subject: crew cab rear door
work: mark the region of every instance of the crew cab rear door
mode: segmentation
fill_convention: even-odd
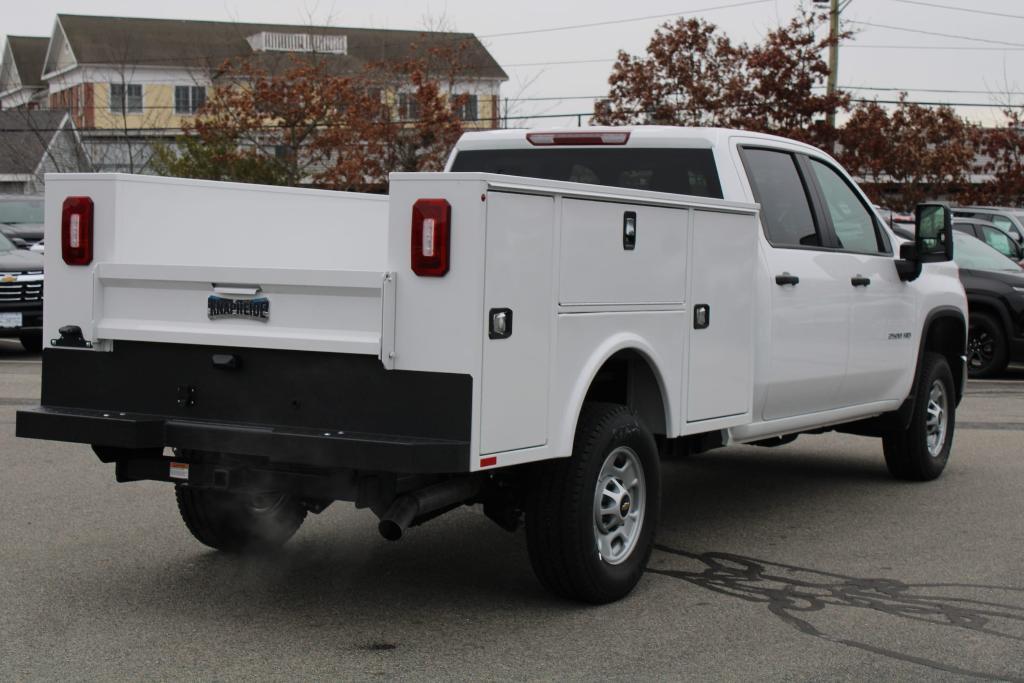
[[[768,279],[762,291],[768,291],[769,316],[762,315],[761,320],[770,320],[769,343],[759,350],[759,379],[767,388],[762,419],[769,420],[839,408],[849,349],[849,278],[843,278],[845,255],[836,252],[812,205],[812,193],[797,155],[784,150],[743,146],[741,156],[755,200],[761,204],[761,218],[767,271],[761,274]]]

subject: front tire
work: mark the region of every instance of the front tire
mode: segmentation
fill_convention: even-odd
[[[535,464],[526,504],[526,531],[531,564],[539,580],[549,591],[566,598],[599,604],[615,601],[627,595],[641,578],[652,548],[660,508],[660,470],[655,441],[629,407],[613,404],[589,404],[584,406],[577,428],[572,457]]]
[[[968,334],[968,373],[970,378],[983,378],[996,376],[1005,372],[1009,359],[1009,355],[1006,335],[999,320],[988,313],[979,312],[970,314]]]
[[[286,494],[239,494],[216,490],[195,489],[178,485],[175,490],[179,511],[186,526],[195,538],[209,547],[231,553],[266,552],[278,549],[293,536],[305,519],[306,508]]]
[[[949,365],[941,354],[927,353],[924,359],[916,391],[912,417],[908,428],[904,430],[894,430],[883,436],[883,450],[887,466],[891,474],[897,479],[921,481],[932,480],[940,476],[947,464],[952,444],[955,425],[955,389]]]

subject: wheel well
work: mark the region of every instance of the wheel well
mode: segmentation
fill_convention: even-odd
[[[952,315],[944,315],[933,320],[928,329],[924,342],[923,351],[939,353],[945,357],[952,371],[957,396],[961,396],[964,390],[962,373],[956,371],[961,365],[961,356],[965,354],[966,329],[965,323],[961,317]]]
[[[1004,311],[998,306],[986,300],[971,299],[968,304],[970,312],[975,313],[985,313],[995,318],[999,323],[1004,333],[1008,336],[1012,336],[1012,331],[1008,325],[1008,319]]]
[[[635,411],[652,434],[663,435],[667,433],[665,402],[657,375],[646,357],[634,350],[622,350],[610,357],[597,372],[585,396],[584,402],[603,402],[627,405]]]

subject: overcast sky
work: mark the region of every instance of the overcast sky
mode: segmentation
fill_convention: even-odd
[[[13,35],[49,35],[56,13],[310,24],[315,23],[375,28],[420,29],[442,17],[457,30],[477,34],[510,76],[501,94],[518,102],[515,113],[532,115],[590,112],[593,97],[607,93],[607,78],[618,49],[641,54],[655,28],[673,16],[627,20],[679,13],[701,16],[722,28],[733,40],[753,42],[794,14],[799,0],[748,0],[742,7],[710,8],[741,3],[745,0],[589,0],[585,3],[550,0],[516,0],[501,3],[484,0],[435,0],[427,3],[408,0],[176,0],[172,3],[137,0],[0,0],[0,30]],[[982,103],[1006,100],[1006,91],[1024,91],[1024,3],[1020,0],[851,0],[843,15],[846,27],[859,33],[841,48],[839,78],[842,86],[909,89],[911,100]],[[960,108],[961,113],[986,124],[999,120],[997,108]],[[855,90],[855,96],[893,99],[896,92]],[[576,124],[574,119],[534,119],[529,126]],[[572,29],[536,32],[541,29],[614,21],[618,23]],[[916,33],[852,22],[865,22],[926,32]],[[972,11],[951,11],[933,5],[972,7]],[[520,31],[536,31],[520,35],[494,35]],[[1015,104],[1024,104],[1023,94],[1014,96]],[[957,91],[952,93],[930,92],[926,89]],[[981,11],[1017,16],[993,16]],[[585,60],[589,63],[557,64]]]

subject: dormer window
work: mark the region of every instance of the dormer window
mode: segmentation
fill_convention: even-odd
[[[259,52],[271,51],[290,52],[322,53],[347,55],[347,35],[330,34],[288,33],[282,32],[264,31],[248,37],[247,40],[253,50]]]

